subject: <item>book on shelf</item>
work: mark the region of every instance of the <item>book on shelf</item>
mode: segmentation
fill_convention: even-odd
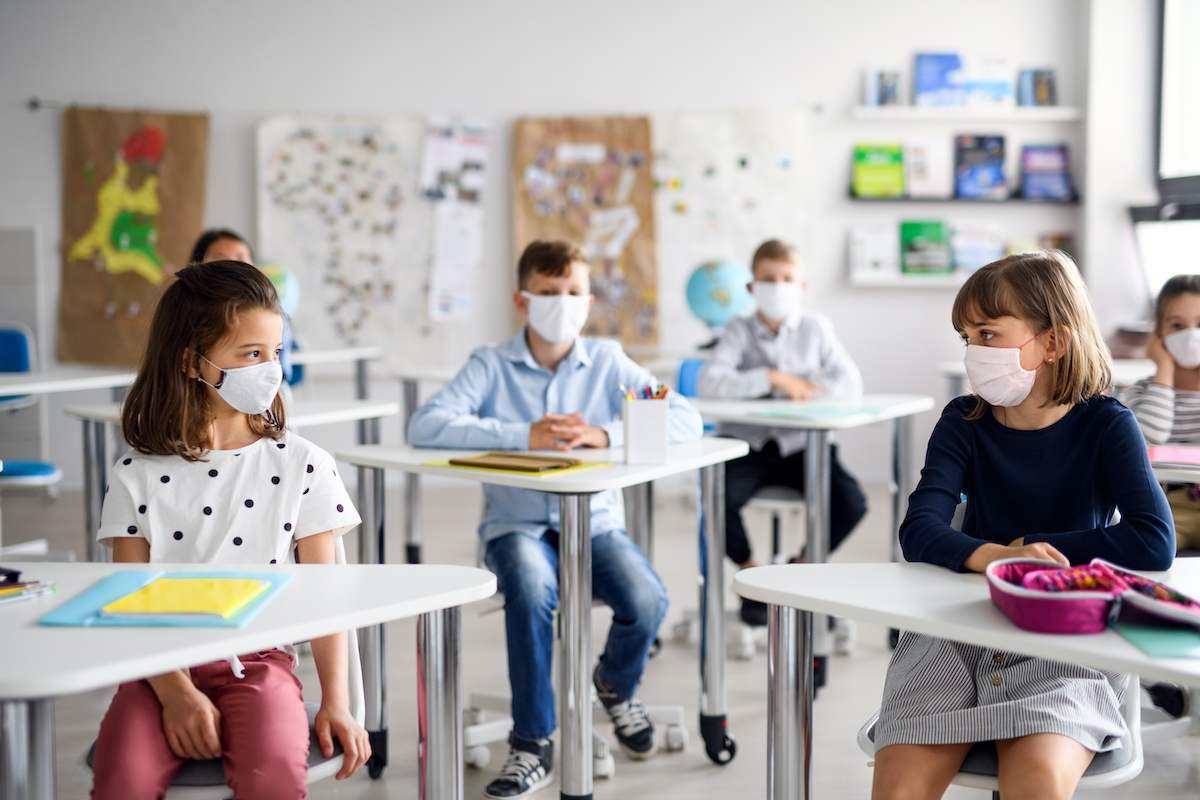
[[[996,226],[988,224],[977,224],[963,225],[953,226],[950,235],[950,247],[952,264],[956,270],[972,272],[1003,257],[1004,253],[1004,242],[1002,234]]]
[[[915,56],[913,80],[913,101],[915,106],[959,106],[965,103],[962,60],[957,53],[920,53]]]
[[[959,198],[999,200],[1006,199],[1009,193],[1004,171],[1005,137],[996,135],[962,135],[955,138],[955,196]]]
[[[1025,69],[1020,71],[1018,82],[1018,106],[1057,106],[1057,98],[1055,72],[1051,69]]]
[[[901,144],[857,144],[854,149],[852,175],[852,191],[854,196],[868,198],[902,197],[905,191],[904,181],[903,148]]]
[[[971,57],[963,60],[963,92],[966,105],[976,107],[1012,107],[1015,103],[1014,73],[1009,63],[1001,58],[989,57]]]
[[[898,233],[895,225],[866,224],[853,226],[849,231],[848,252],[848,265],[852,278],[862,280],[878,279],[898,276],[900,272],[900,255]]]
[[[1067,201],[1074,199],[1074,191],[1071,182],[1069,164],[1069,147],[1063,143],[1050,145],[1027,145],[1022,148],[1022,196],[1028,199]]]
[[[947,274],[953,272],[949,243],[947,223],[941,220],[907,220],[900,223],[900,239],[901,269],[902,273]]]
[[[1038,243],[1041,249],[1051,250],[1052,249],[1060,250],[1073,258],[1076,258],[1075,237],[1072,232],[1051,232],[1039,235],[1038,239]]]
[[[863,97],[862,101],[864,106],[894,106],[900,103],[900,73],[899,69],[883,68],[866,68],[863,74]]]
[[[954,176],[952,151],[950,141],[944,140],[914,140],[905,142],[903,160],[905,171],[905,183],[908,197],[915,199],[944,199],[954,197]]]

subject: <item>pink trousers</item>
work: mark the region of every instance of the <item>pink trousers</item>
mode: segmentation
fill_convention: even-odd
[[[305,783],[309,748],[309,731],[300,682],[294,676],[291,655],[278,650],[240,656],[246,676],[238,680],[225,660],[191,668],[190,673],[194,685],[211,699],[221,714],[222,765],[235,800],[303,800],[307,795]],[[93,800],[160,800],[185,761],[172,753],[163,730],[161,704],[147,680],[121,684],[101,724],[94,759]]]

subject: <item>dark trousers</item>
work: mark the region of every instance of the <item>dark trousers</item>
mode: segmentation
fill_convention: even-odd
[[[725,472],[726,490],[726,553],[737,565],[751,560],[751,549],[741,517],[741,508],[764,486],[786,486],[804,493],[806,467],[804,450],[785,457],[781,456],[777,441],[770,440],[758,451],[752,450],[747,456],[727,463]],[[832,553],[860,521],[867,511],[866,498],[857,480],[845,470],[837,457],[837,445],[831,445],[831,524],[829,548]]]

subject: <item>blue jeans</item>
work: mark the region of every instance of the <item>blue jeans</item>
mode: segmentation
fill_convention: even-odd
[[[558,606],[558,533],[549,530],[538,539],[522,533],[507,534],[487,542],[485,562],[496,575],[504,596],[509,671],[515,736],[529,740],[547,739],[556,729],[555,702],[551,674],[554,639],[553,613]],[[643,552],[621,530],[597,534],[591,538],[593,594],[612,607],[613,622],[600,663],[600,678],[623,700],[635,694],[650,648],[667,611],[668,602],[664,586]]]

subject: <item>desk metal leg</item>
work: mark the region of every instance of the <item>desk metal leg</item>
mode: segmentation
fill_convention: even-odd
[[[560,605],[559,622],[562,641],[558,703],[562,767],[561,800],[589,800],[593,796],[591,671],[592,661],[591,612],[592,586],[592,560],[590,530],[590,494],[562,494],[560,498]]]
[[[99,420],[85,420],[81,421],[83,426],[84,472],[85,483],[84,492],[85,514],[85,554],[88,562],[106,562],[110,560],[108,550],[96,544],[96,536],[100,524],[102,507],[107,483],[108,460],[107,455],[107,423]]]
[[[651,481],[623,489],[627,530],[631,539],[636,543],[650,561],[653,561],[653,485]]]
[[[831,524],[830,508],[831,476],[830,432],[826,430],[808,430],[807,435],[806,456],[805,491],[807,526],[806,560],[810,563],[823,563],[828,561]],[[814,618],[813,651],[816,659],[826,662],[830,651],[828,629],[828,616],[817,614]]]
[[[724,579],[725,543],[725,463],[720,463],[700,469],[701,498],[705,557],[701,560],[704,571],[700,602],[701,618],[700,670],[701,674],[700,709],[700,729],[708,757],[717,764],[726,764],[736,756],[736,742],[728,731],[726,692],[725,583]]]
[[[55,753],[53,699],[35,699],[31,700],[0,700],[0,796],[6,800],[54,800],[56,792],[55,781]]]
[[[464,795],[463,719],[461,652],[461,608],[454,607],[420,615],[417,623],[419,799],[424,800],[462,800]]]
[[[899,529],[907,513],[908,499],[915,486],[912,464],[912,416],[898,417],[893,422],[893,479],[896,489],[893,498],[893,529],[895,533],[892,543],[892,561],[901,563],[905,561],[899,539]]]
[[[812,793],[813,663],[813,614],[784,606],[770,605],[768,640],[768,800],[810,800]]]
[[[405,473],[405,517],[404,526],[406,563],[414,564],[421,562],[421,537],[420,479],[418,475],[413,473]],[[409,423],[418,406],[418,380],[405,378],[402,382],[402,408],[405,437],[406,441]]]
[[[365,726],[369,735],[372,753],[367,765],[371,778],[379,778],[388,760],[386,685],[386,665],[383,624],[359,630],[360,651],[362,660],[365,701]],[[385,564],[385,543],[384,528],[385,506],[384,483],[385,471],[381,469],[369,469],[370,500],[361,506],[364,518],[361,540],[362,544],[361,562],[365,564]]]

